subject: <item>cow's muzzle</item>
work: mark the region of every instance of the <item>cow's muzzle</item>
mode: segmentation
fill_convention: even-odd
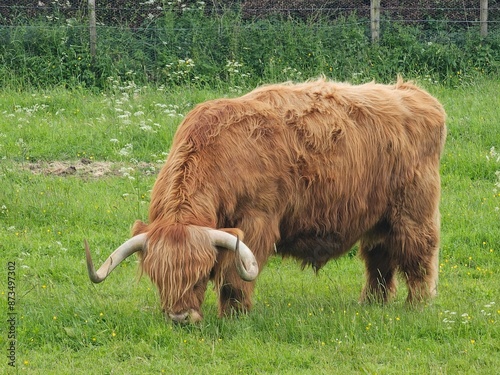
[[[181,324],[194,323],[200,322],[203,318],[201,314],[197,311],[194,309],[190,309],[190,310],[180,313],[168,313],[168,316],[173,322]]]

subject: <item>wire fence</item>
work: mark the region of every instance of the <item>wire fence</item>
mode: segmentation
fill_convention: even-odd
[[[141,29],[149,25],[155,20],[164,16],[165,12],[178,12],[201,11],[208,16],[234,10],[240,13],[243,20],[251,20],[276,17],[287,17],[305,20],[324,19],[335,19],[354,15],[365,22],[370,19],[371,5],[374,1],[366,0],[336,1],[304,0],[222,0],[218,1],[176,0],[171,1],[159,0],[95,0],[95,6],[98,26],[124,26]],[[450,24],[462,27],[476,27],[481,21],[481,0],[381,0],[380,5],[380,17],[383,22],[396,21],[432,27],[436,24]],[[2,0],[0,7],[0,25],[7,26],[24,25],[35,20],[66,20],[88,18],[89,0]],[[489,0],[486,22],[490,28],[498,28],[500,23],[500,0]]]

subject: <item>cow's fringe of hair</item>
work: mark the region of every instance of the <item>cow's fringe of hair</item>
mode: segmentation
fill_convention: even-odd
[[[215,262],[217,252],[211,243],[207,233],[201,227],[175,224],[167,226],[156,226],[149,229],[148,244],[141,260],[141,268],[158,288],[163,310],[171,312],[184,311],[189,308],[198,307],[201,302],[198,298],[203,298],[204,289],[200,295],[193,293],[187,293],[194,290],[196,284],[202,280],[208,281],[209,274]],[[147,229],[143,226],[142,230]]]

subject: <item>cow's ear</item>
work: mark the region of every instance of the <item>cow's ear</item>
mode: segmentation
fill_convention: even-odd
[[[137,219],[133,225],[132,230],[131,229],[132,236],[135,236],[139,234],[147,232],[147,229],[148,225]]]
[[[238,228],[219,228],[219,230],[223,231],[239,238],[239,240],[243,241],[244,239],[244,232]]]

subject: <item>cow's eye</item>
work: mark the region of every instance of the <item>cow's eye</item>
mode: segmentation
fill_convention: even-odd
[[[207,282],[207,278],[203,278],[201,279],[193,285],[193,291],[196,291],[205,286]]]

